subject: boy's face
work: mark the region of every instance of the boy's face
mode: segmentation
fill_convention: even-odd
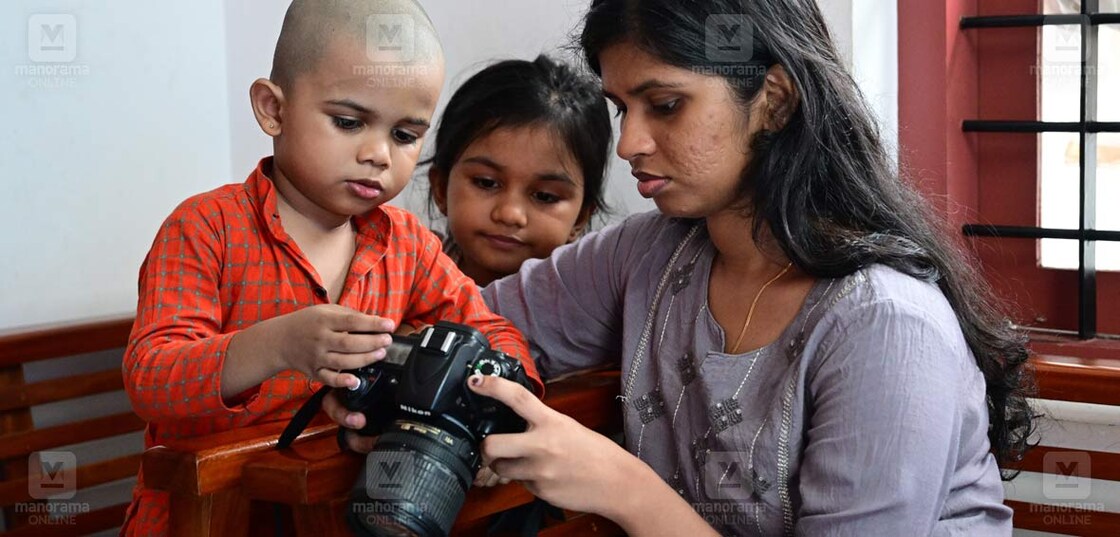
[[[419,159],[422,142],[429,129],[443,81],[442,62],[395,63],[393,57],[375,58],[386,63],[371,63],[362,41],[357,39],[335,39],[314,68],[298,76],[290,88],[285,88],[279,114],[279,133],[274,137],[275,159],[273,179],[286,201],[301,214],[327,227],[342,225],[353,216],[363,214],[396,196],[408,183]]]

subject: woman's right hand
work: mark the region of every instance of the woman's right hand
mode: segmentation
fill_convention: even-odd
[[[560,508],[596,513],[613,518],[628,507],[620,506],[619,488],[624,483],[640,483],[639,475],[659,479],[646,465],[612,441],[580,424],[573,419],[547,406],[524,387],[502,378],[477,375],[470,378],[469,388],[474,392],[500,401],[527,421],[528,427],[524,433],[490,435],[482,444],[483,461],[501,479],[517,481],[533,494]]]

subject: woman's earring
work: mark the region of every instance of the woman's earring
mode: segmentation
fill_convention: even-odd
[[[273,129],[277,127],[276,126],[275,123],[269,123],[268,126],[269,129]]]

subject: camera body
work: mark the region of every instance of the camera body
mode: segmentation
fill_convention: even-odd
[[[472,374],[498,376],[531,388],[526,372],[518,360],[491,349],[485,337],[473,327],[442,321],[414,336],[395,336],[385,359],[357,370],[346,370],[361,380],[357,389],[339,390],[343,404],[351,411],[364,413],[367,425],[358,433],[379,436],[365,464],[365,478],[356,482],[348,515],[352,528],[361,535],[400,535],[447,536],[481,463],[479,444],[489,434],[524,432],[527,423],[500,401],[473,393],[466,383]]]
[[[360,386],[351,390],[342,390],[342,401],[348,410],[364,413],[368,425],[359,432],[368,436],[382,433],[390,420],[411,418],[421,421],[451,420],[469,431],[480,440],[489,434],[525,431],[525,421],[503,404],[493,399],[476,394],[467,388],[467,379],[475,373],[505,378],[532,389],[521,362],[491,348],[484,336],[472,327],[444,321],[440,321],[414,336],[395,336],[385,359],[359,369],[345,371],[359,378]]]

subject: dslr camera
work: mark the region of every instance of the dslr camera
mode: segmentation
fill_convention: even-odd
[[[464,502],[466,493],[481,466],[480,443],[489,434],[524,432],[527,423],[504,404],[468,390],[467,379],[475,373],[505,378],[532,389],[521,362],[491,348],[484,336],[473,327],[442,321],[413,336],[395,336],[384,360],[356,370],[347,370],[361,381],[357,389],[337,389],[347,409],[365,414],[367,425],[359,434],[378,435],[374,448],[367,456],[364,474],[353,487],[347,517],[351,528],[359,535],[384,536],[447,536]]]

